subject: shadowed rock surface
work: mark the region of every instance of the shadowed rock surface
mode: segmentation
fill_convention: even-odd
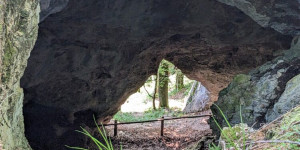
[[[262,26],[265,27],[270,27],[282,33],[286,34],[295,35],[299,35],[300,33],[300,0],[244,0],[217,0],[224,3],[225,3],[229,5],[234,6],[241,10]]]
[[[151,74],[155,74],[160,61],[164,58],[172,62],[189,77],[200,81],[212,94],[211,99],[216,100],[219,91],[224,88],[235,74],[244,72],[272,59],[281,51],[289,47],[291,37],[282,35],[270,28],[263,28],[239,10],[216,1],[204,0],[200,2],[196,0],[183,1],[179,0],[166,0],[162,1],[152,0],[143,1],[139,0],[126,1],[122,0],[111,1],[105,0],[70,0],[67,6],[59,12],[48,16],[40,25],[38,40],[29,60],[29,65],[22,80],[22,86],[25,92],[24,108],[26,131],[26,135],[34,149],[63,149],[65,144],[74,145],[87,145],[87,141],[74,131],[79,125],[93,127],[92,117],[93,113],[101,121],[107,121],[116,113],[127,97],[139,88]]]
[[[67,6],[69,0],[40,0],[40,6],[41,10],[40,15],[40,22],[41,22],[50,15],[61,11]]]

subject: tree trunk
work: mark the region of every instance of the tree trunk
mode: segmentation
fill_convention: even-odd
[[[158,80],[157,82],[158,78],[158,75],[156,75],[155,79],[155,83],[154,90],[152,98],[153,105],[153,109],[156,110],[155,101],[157,89],[157,84]]]
[[[158,72],[159,77],[158,75],[159,86],[158,88],[159,95],[159,99],[160,105],[159,106],[163,108],[169,108],[168,95],[168,83],[169,81],[168,76],[169,70],[168,70],[169,68],[167,63],[163,61],[162,61],[161,65]]]
[[[177,70],[176,73],[176,91],[177,91],[181,90],[184,86],[184,77],[183,73],[179,70]]]

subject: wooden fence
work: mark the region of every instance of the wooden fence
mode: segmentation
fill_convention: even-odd
[[[200,115],[190,116],[176,117],[166,118],[162,117],[158,119],[154,120],[139,121],[133,122],[118,122],[116,119],[114,123],[109,124],[105,124],[102,126],[114,126],[114,136],[117,136],[118,129],[118,125],[131,124],[146,123],[151,122],[155,122],[159,121],[161,122],[160,135],[163,136],[164,134],[164,121],[173,120],[189,118],[196,118],[205,117],[209,117],[212,115],[208,114],[210,115]]]

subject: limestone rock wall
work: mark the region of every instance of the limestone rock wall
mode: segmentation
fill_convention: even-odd
[[[23,91],[20,87],[20,79],[26,67],[29,54],[33,47],[37,36],[39,11],[40,9],[37,0],[1,0],[0,3],[0,142],[5,150],[26,150],[30,148],[24,134],[23,104]]]
[[[270,122],[294,107],[300,104],[299,94],[300,86],[299,78],[300,70],[300,41],[298,37],[295,36],[291,49],[281,56],[271,61],[252,71],[248,75],[242,74],[235,77],[228,87],[220,92],[218,101],[215,103],[220,107],[231,124],[235,124],[240,123],[240,105],[242,105],[242,116],[244,121],[250,126],[254,125],[256,129],[265,123]],[[213,105],[212,110],[219,122],[223,125],[225,125],[225,121],[216,107]],[[218,130],[212,121],[212,126],[216,132]]]

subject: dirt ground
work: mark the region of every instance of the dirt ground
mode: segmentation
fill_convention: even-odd
[[[115,147],[120,147],[121,143],[123,150],[179,150],[186,149],[192,145],[196,144],[203,136],[211,135],[212,132],[207,122],[210,117],[205,117],[201,118],[191,118],[175,120],[171,120],[165,121],[164,128],[164,135],[162,138],[160,135],[160,130],[161,122],[155,122],[139,124],[118,125],[118,135],[115,137],[113,137],[113,126],[106,127],[107,130],[110,137],[112,137],[112,141]],[[196,115],[209,114],[209,110],[205,112],[199,113]]]

